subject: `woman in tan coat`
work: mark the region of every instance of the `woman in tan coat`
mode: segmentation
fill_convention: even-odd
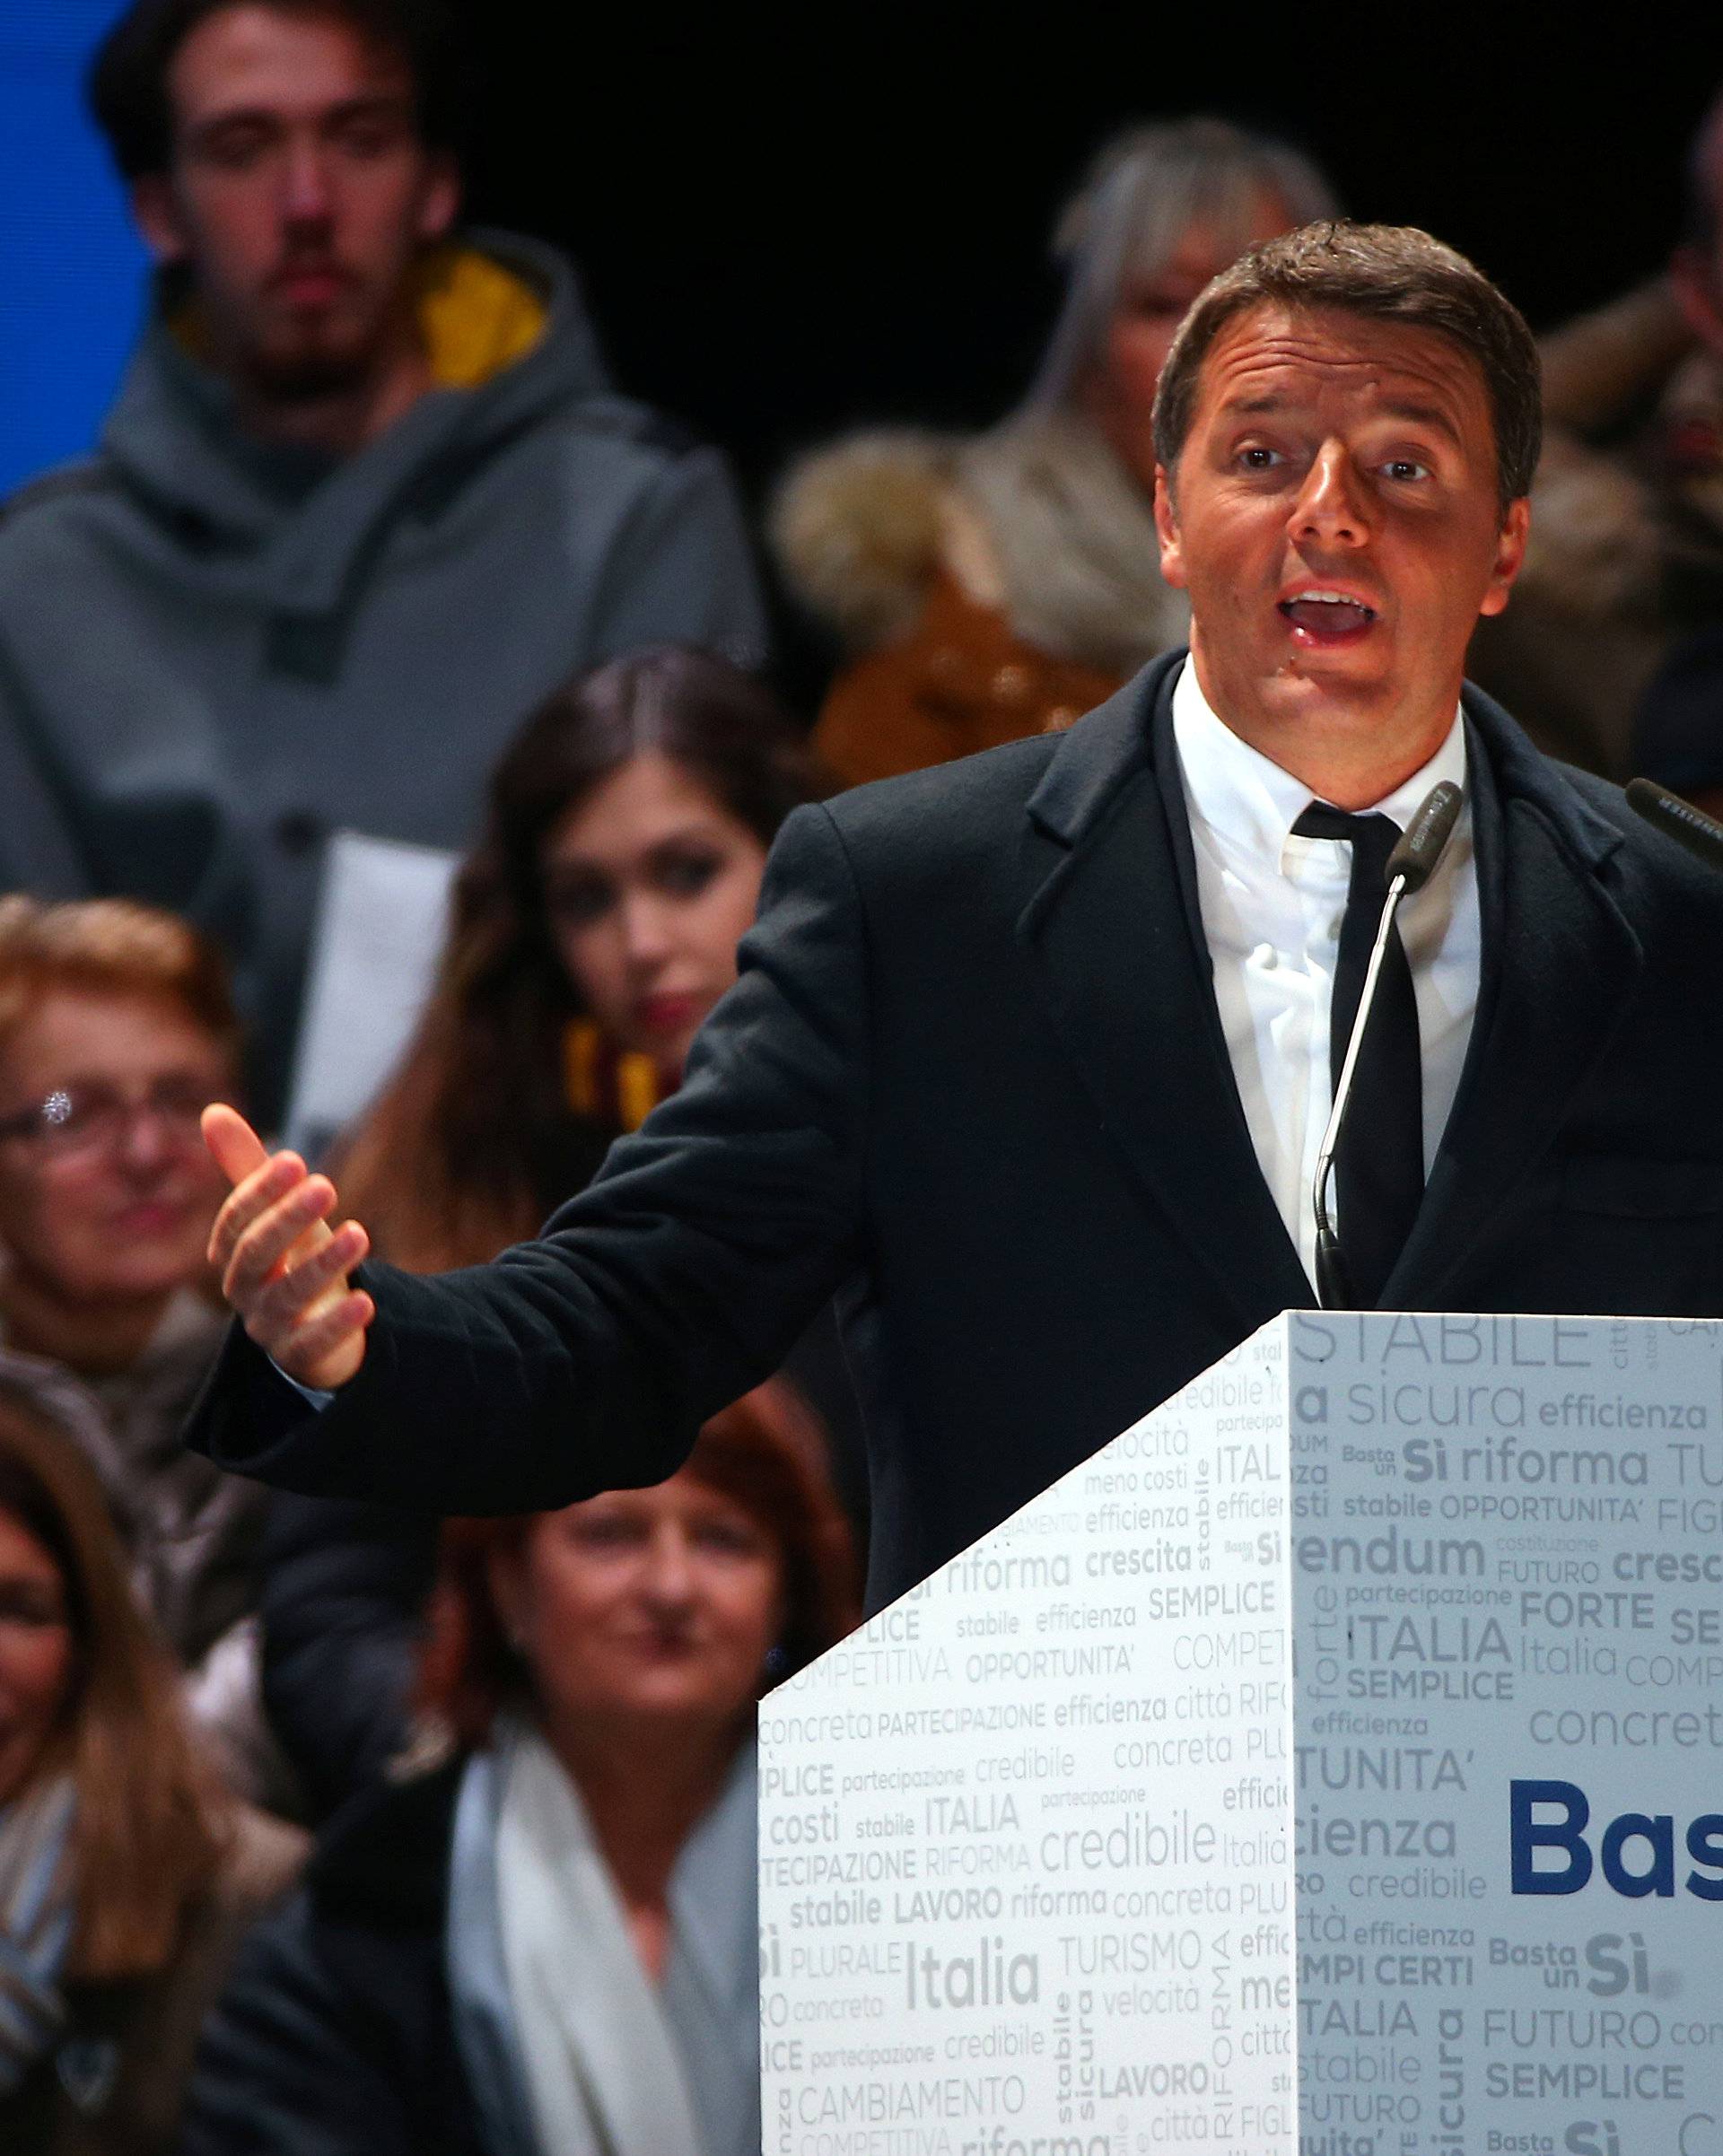
[[[904,432],[867,434],[812,456],[791,472],[773,510],[774,543],[792,589],[838,630],[848,653],[813,737],[820,759],[848,784],[918,768],[1072,720],[1186,632],[1185,602],[1161,581],[1152,511],[1154,466],[1150,418],[1155,385],[1180,319],[1206,282],[1252,245],[1335,209],[1329,187],[1308,160],[1285,145],[1222,121],[1197,118],[1132,128],[1106,145],[1056,226],[1055,250],[1067,266],[1067,294],[1028,398],[995,428],[970,441]]]

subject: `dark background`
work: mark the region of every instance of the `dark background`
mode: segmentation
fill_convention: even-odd
[[[467,13],[476,126],[469,168],[474,214],[551,238],[576,257],[620,383],[726,446],[756,497],[786,454],[859,422],[896,418],[976,425],[1002,411],[1023,388],[1059,295],[1045,249],[1054,208],[1106,134],[1136,118],[1207,109],[1289,133],[1325,164],[1353,214],[1424,224],[1480,261],[1542,329],[1652,272],[1666,255],[1678,219],[1684,147],[1723,72],[1723,19],[1713,7],[1616,7],[1587,30],[1576,7],[1454,7],[1378,16],[1351,0],[1307,0],[1274,12],[1208,4],[908,9],[850,4],[653,5],[554,11],[538,0],[476,0]]]
[[[825,0],[453,0],[468,48],[471,201],[477,216],[544,234],[578,257],[621,383],[729,447],[755,499],[788,452],[861,422],[901,418],[974,426],[998,415],[1022,389],[1058,298],[1045,248],[1054,209],[1109,132],[1141,117],[1213,110],[1289,133],[1325,161],[1357,214],[1419,221],[1477,257],[1543,328],[1655,269],[1674,235],[1684,147],[1723,68],[1723,17],[1714,4],[1618,4],[1593,22],[1579,4],[1371,7],[1369,0],[1290,0],[1276,11],[1203,1],[908,6]],[[144,263],[101,145],[80,113],[84,59],[121,0],[0,0],[0,493],[42,466],[86,450],[135,334]]]

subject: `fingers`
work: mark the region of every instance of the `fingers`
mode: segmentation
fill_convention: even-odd
[[[296,1155],[276,1154],[234,1189],[219,1210],[211,1234],[208,1255],[224,1280],[245,1238],[276,1215],[276,1206],[293,1201],[301,1233],[318,1217],[316,1195],[306,1195],[314,1180]]]
[[[369,1246],[364,1229],[353,1221],[330,1233],[319,1249],[297,1261],[291,1262],[263,1285],[252,1301],[248,1320],[255,1338],[266,1331],[286,1339],[309,1319],[324,1314],[320,1306],[331,1290],[345,1292],[346,1273],[362,1261]]]
[[[296,1178],[281,1177],[288,1183],[284,1193],[271,1201],[260,1193],[261,1208],[232,1242],[222,1265],[223,1293],[241,1314],[249,1317],[261,1289],[296,1260],[294,1246],[307,1237],[306,1250],[296,1256],[303,1259],[325,1244],[328,1231],[316,1232],[337,1201],[334,1187],[325,1176],[305,1174],[302,1165],[292,1156],[280,1157],[260,1174],[267,1180],[287,1161],[299,1171]],[[273,1181],[265,1181],[264,1191],[273,1189]]]
[[[221,1278],[223,1291],[251,1337],[290,1375],[312,1388],[333,1389],[354,1375],[364,1357],[364,1332],[375,1314],[370,1296],[347,1288],[346,1275],[367,1254],[369,1237],[355,1221],[332,1230],[326,1223],[337,1200],[334,1186],[326,1176],[310,1174],[297,1154],[268,1152],[246,1120],[225,1104],[212,1104],[204,1113],[201,1130],[212,1157],[234,1186],[216,1216],[207,1254]]]
[[[280,1367],[301,1383],[319,1389],[335,1389],[354,1374],[364,1356],[364,1331],[375,1313],[370,1296],[348,1288],[346,1274],[366,1253],[369,1240],[360,1224],[349,1221],[332,1232],[324,1228],[322,1245],[280,1267],[242,1305],[236,1296],[248,1334]],[[302,1235],[290,1249],[304,1253],[309,1238]]]
[[[302,1383],[319,1390],[335,1390],[354,1375],[363,1361],[365,1350],[365,1331],[376,1313],[372,1297],[359,1290],[343,1294],[329,1309],[299,1328],[292,1356],[277,1355],[275,1360]]]
[[[265,1164],[267,1155],[260,1138],[242,1115],[226,1104],[215,1103],[206,1108],[200,1122],[206,1145],[223,1174],[235,1185]]]

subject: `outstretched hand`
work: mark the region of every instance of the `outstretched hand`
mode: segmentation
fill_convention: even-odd
[[[327,1222],[337,1201],[334,1184],[290,1151],[269,1155],[251,1126],[232,1107],[218,1104],[205,1109],[201,1129],[210,1153],[234,1187],[217,1215],[208,1249],[224,1294],[251,1339],[290,1376],[313,1390],[334,1390],[355,1375],[365,1356],[365,1330],[375,1314],[371,1297],[349,1286],[348,1274],[366,1253],[370,1242],[363,1226],[352,1220],[332,1229]]]

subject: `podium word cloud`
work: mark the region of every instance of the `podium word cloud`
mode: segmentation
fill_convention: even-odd
[[[760,1854],[765,2149],[775,2156],[1723,2156],[1723,1326],[1694,1321],[1289,1313],[1268,1326],[763,1703]]]

